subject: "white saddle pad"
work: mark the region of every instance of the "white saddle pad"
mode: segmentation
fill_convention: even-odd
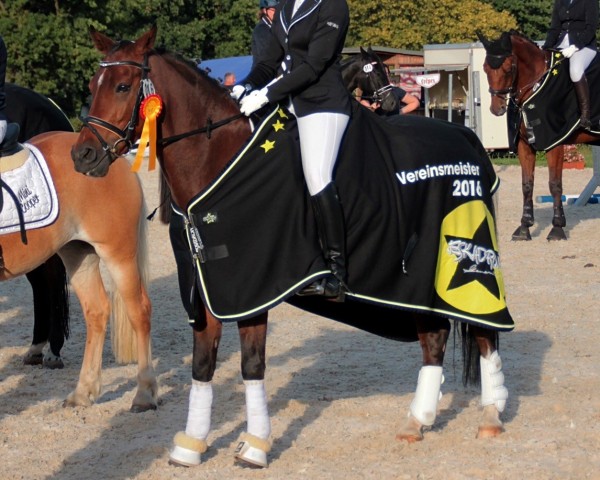
[[[0,177],[10,188],[15,194],[18,204],[4,187],[2,191],[4,203],[0,216],[0,235],[19,231],[21,227],[18,214],[17,205],[22,209],[27,230],[48,226],[56,220],[59,212],[59,206],[55,188],[47,164],[40,151],[32,145],[26,143],[24,147],[29,151],[29,156],[23,165],[15,169],[2,173]]]

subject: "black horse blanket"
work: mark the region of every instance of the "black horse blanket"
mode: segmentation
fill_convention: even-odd
[[[402,322],[402,310],[437,315],[499,330],[510,330],[515,326],[507,308],[497,244],[492,196],[499,182],[484,149],[472,130],[449,123],[415,116],[398,116],[394,125],[356,104],[346,133],[334,175],[343,207],[347,231],[348,285],[351,291],[345,303],[338,304],[319,298],[294,296],[299,289],[328,273],[320,249],[313,214],[302,173],[295,117],[281,107],[274,110],[260,123],[246,145],[214,181],[191,201],[187,208],[189,244],[196,264],[200,294],[206,306],[221,321],[237,321],[257,314],[285,301],[304,309],[395,339],[415,339],[414,322]]]
[[[546,151],[562,143],[577,129],[580,115],[576,94],[569,73],[569,60],[564,58],[560,53],[556,52],[552,57],[551,64],[545,76],[540,80],[539,85],[530,98],[523,102],[522,109],[523,119],[526,126],[533,135],[528,141],[535,150]],[[590,118],[592,122],[592,132],[600,135],[600,92],[596,87],[600,79],[600,62],[598,54],[585,73],[590,87]]]

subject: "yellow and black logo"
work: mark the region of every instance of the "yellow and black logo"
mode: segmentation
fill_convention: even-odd
[[[448,214],[442,222],[435,285],[438,295],[454,308],[472,314],[493,314],[506,308],[504,283],[501,272],[494,218],[483,201],[475,200],[461,205]]]

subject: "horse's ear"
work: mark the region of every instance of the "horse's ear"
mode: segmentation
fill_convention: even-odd
[[[483,45],[486,49],[490,42],[481,31],[477,30],[475,32],[478,38],[481,42]]]
[[[358,47],[360,48],[360,52],[364,57],[366,54],[366,52],[362,46]]]
[[[500,45],[503,50],[507,53],[510,53],[512,50],[511,34],[507,32],[504,32],[501,37],[500,40]]]
[[[155,23],[148,31],[138,38],[135,42],[135,48],[139,54],[143,54],[147,52],[153,48],[155,43],[157,31],[157,26]]]
[[[92,26],[90,26],[89,31],[92,41],[96,49],[100,51],[104,55],[108,54],[117,43],[111,39],[107,36],[98,31]]]

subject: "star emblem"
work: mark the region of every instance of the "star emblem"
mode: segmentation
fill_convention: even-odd
[[[555,76],[559,74],[557,73],[559,73],[557,69],[556,68],[552,70],[552,74]]]
[[[266,153],[275,147],[275,141],[272,141],[266,140],[260,147],[264,149],[265,153]]]
[[[285,112],[282,108],[280,108],[278,109],[278,113],[280,117],[281,118],[289,119],[287,118],[289,118]]]
[[[483,220],[471,239],[458,236],[444,235],[448,246],[448,253],[454,256],[458,265],[447,288],[451,290],[467,285],[472,282],[477,282],[490,292],[497,300],[501,296],[494,270],[500,267],[498,251],[494,248],[487,222]]]
[[[280,130],[284,129],[285,125],[286,124],[282,123],[278,118],[276,122],[272,125],[275,131],[276,132]]]

